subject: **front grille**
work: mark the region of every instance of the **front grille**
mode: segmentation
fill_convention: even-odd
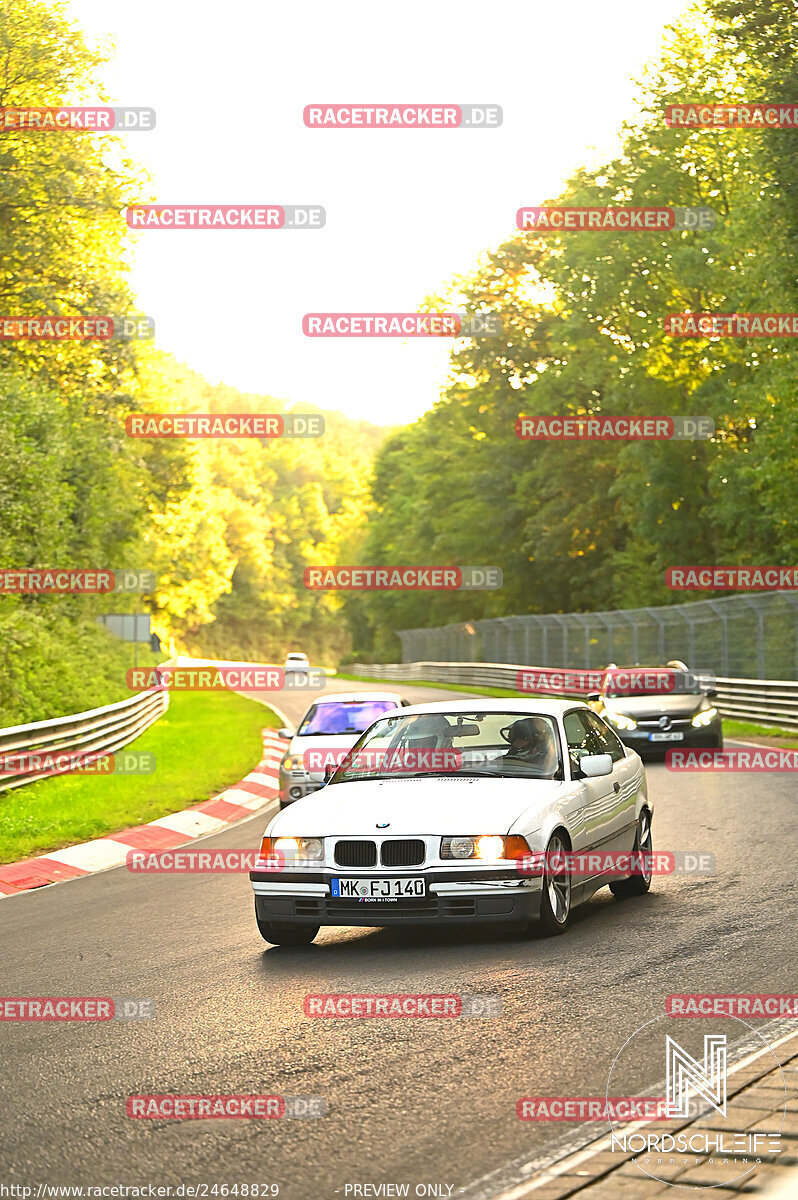
[[[425,859],[425,842],[420,839],[405,839],[401,840],[383,841],[380,852],[382,865],[392,867],[401,867],[422,865]]]
[[[637,722],[640,727],[650,728],[655,730],[660,728],[659,718],[648,718],[638,718]],[[691,724],[691,718],[672,718],[670,724],[670,728],[682,728]]]
[[[377,851],[375,841],[337,841],[335,848],[335,862],[345,867],[374,867],[377,862]]]
[[[278,914],[273,908],[268,918],[279,924],[280,918],[292,916],[310,921],[326,921],[334,923],[344,919],[361,925],[385,926],[396,922],[421,923],[443,919],[466,920],[477,915],[477,900],[473,897],[428,897],[423,900],[381,904],[368,904],[346,899],[342,900],[329,897],[310,898],[280,899],[279,903],[286,906],[286,911],[281,907]],[[263,898],[261,904],[267,912],[272,906],[276,907],[278,900]]]
[[[414,901],[398,901],[394,903],[363,903],[349,899],[325,899],[325,912],[328,919],[343,918],[366,924],[385,925],[398,920],[408,920],[413,921],[434,920],[439,914],[439,902],[435,897]]]

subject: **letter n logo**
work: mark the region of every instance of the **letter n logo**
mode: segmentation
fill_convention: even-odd
[[[673,1039],[666,1034],[666,1093],[668,1118],[690,1116],[689,1105],[691,1091],[702,1097],[725,1118],[727,1101],[726,1068],[727,1049],[725,1035],[704,1035],[704,1061],[702,1066]]]

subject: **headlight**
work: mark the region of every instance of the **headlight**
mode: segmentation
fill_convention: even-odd
[[[692,720],[693,727],[704,727],[710,724],[718,715],[718,708],[712,707],[696,714]]]
[[[631,730],[637,728],[637,722],[624,714],[607,711],[604,715],[607,721],[618,728],[624,730]]]
[[[441,843],[441,859],[478,860],[486,862],[513,861],[529,854],[530,849],[524,837],[515,835],[505,837],[498,835],[475,835],[465,836],[443,837]]]
[[[280,764],[280,769],[287,771],[290,771],[294,769],[294,761],[290,755],[286,755],[283,759]]]
[[[263,837],[260,854],[263,859],[275,856],[287,866],[323,861],[324,855],[324,844],[322,838]]]

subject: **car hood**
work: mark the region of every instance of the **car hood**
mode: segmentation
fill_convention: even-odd
[[[332,836],[377,834],[377,823],[386,827],[378,832],[384,835],[471,835],[485,833],[507,833],[528,809],[546,806],[568,786],[557,780],[458,778],[368,780],[329,785],[297,801],[275,816],[266,832],[273,836]]]
[[[666,714],[671,717],[682,716],[692,716],[703,704],[704,696],[700,694],[663,694],[665,695],[606,698],[605,704],[608,711],[621,713],[634,718]]]

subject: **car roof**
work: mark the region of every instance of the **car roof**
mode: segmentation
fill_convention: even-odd
[[[546,715],[558,717],[576,706],[587,707],[583,701],[555,698],[538,699],[509,697],[500,699],[477,696],[468,700],[439,701],[405,707],[402,711],[402,716],[426,713],[465,713],[477,711],[482,712],[513,712]]]
[[[364,691],[362,692],[340,693],[330,693],[317,697],[313,703],[318,704],[340,701],[350,702],[354,701],[371,702],[377,700],[392,700],[399,703],[402,697],[395,693],[380,691]]]

